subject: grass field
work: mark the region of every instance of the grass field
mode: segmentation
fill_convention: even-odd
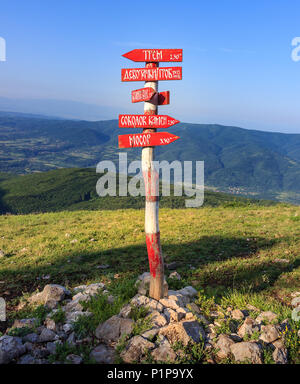
[[[300,289],[300,208],[293,206],[274,206],[266,207],[251,205],[247,207],[221,207],[197,209],[160,209],[160,224],[162,247],[166,262],[176,261],[179,265],[177,271],[183,276],[183,281],[176,284],[183,285],[190,284],[199,290],[203,289],[210,294],[222,297],[227,291],[248,292],[262,292],[266,300],[273,298],[284,304],[288,304],[289,300],[288,293]],[[48,283],[60,283],[71,288],[76,285],[100,280],[106,282],[135,276],[148,269],[144,229],[144,212],[140,210],[118,210],[114,211],[83,211],[51,213],[32,215],[0,215],[0,247],[6,255],[0,259],[0,295],[8,300],[8,310],[12,310],[22,295],[42,288]],[[107,263],[110,267],[104,270],[98,267]]]

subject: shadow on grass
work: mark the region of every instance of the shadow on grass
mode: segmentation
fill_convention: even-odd
[[[257,291],[272,285],[283,273],[291,271],[300,265],[300,258],[289,263],[274,263],[272,259],[263,261],[257,258],[257,251],[265,249],[271,249],[281,242],[287,242],[293,240],[288,238],[269,240],[264,238],[246,239],[239,237],[205,236],[194,242],[171,244],[162,242],[163,251],[166,262],[174,261],[178,262],[178,270],[189,284],[193,284],[198,289],[207,286],[216,286],[233,287],[237,289],[247,286]],[[10,257],[11,263],[0,272],[0,295],[8,300],[19,296],[26,292],[32,292],[37,289],[42,289],[46,284],[54,283],[72,286],[84,283],[89,280],[113,279],[116,272],[122,277],[135,276],[148,270],[148,264],[146,246],[142,244],[111,249],[100,252],[92,252],[85,250],[53,256],[52,265],[28,265],[18,266],[13,262],[14,257]],[[108,263],[109,268],[103,270],[100,266]],[[191,266],[196,268],[191,271]],[[278,257],[274,252],[274,258]]]
[[[5,191],[0,188],[0,215],[5,213],[8,212],[8,208],[4,201],[3,200],[5,193]]]

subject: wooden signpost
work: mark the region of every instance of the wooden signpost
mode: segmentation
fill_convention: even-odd
[[[144,101],[144,115],[119,115],[119,128],[142,128],[143,132],[139,134],[119,135],[119,148],[127,148],[142,147],[142,168],[145,185],[145,193],[146,197],[145,208],[145,225],[146,241],[151,278],[150,281],[150,297],[159,300],[167,294],[164,282],[164,265],[160,241],[160,236],[158,215],[159,209],[159,196],[158,191],[159,185],[158,181],[159,175],[153,164],[154,156],[154,147],[158,145],[166,145],[171,143],[180,138],[167,132],[157,132],[157,128],[167,128],[179,123],[179,121],[166,115],[158,115],[158,105],[164,105],[169,104],[169,91],[158,93],[158,80],[182,80],[182,67],[163,67],[159,68],[159,62],[182,62],[182,49],[137,49],[124,54],[123,56],[133,61],[146,63],[145,68],[121,69],[121,81],[145,81],[144,88],[136,90],[132,92],[132,103]]]

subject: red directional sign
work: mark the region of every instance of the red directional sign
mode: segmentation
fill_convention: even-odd
[[[121,81],[149,81],[172,80],[182,80],[182,67],[157,67],[155,68],[126,68],[121,70]]]
[[[148,101],[156,105],[165,105],[169,104],[170,100],[170,92],[168,91],[157,93],[154,89],[150,87],[145,87],[147,88],[143,88],[136,90],[132,91],[131,96],[132,94],[132,103],[147,101]]]
[[[167,115],[128,115],[120,114],[119,117],[119,127],[122,128],[167,128],[181,122]]]
[[[136,62],[182,62],[182,53],[183,53],[182,49],[136,49],[126,53],[122,56]]]
[[[147,133],[134,134],[122,135],[118,135],[119,143],[119,148],[123,148],[142,147],[162,145],[167,145],[180,138],[178,136],[171,134],[167,132],[160,132],[152,133]]]
[[[132,103],[140,102],[145,101],[149,101],[156,92],[153,88],[149,87],[145,87],[137,90],[132,91],[131,96],[132,94]]]

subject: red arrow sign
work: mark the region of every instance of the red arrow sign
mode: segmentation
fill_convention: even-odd
[[[136,90],[132,91],[131,96],[132,94],[132,103],[140,102],[145,101],[149,101],[155,93],[156,93],[154,89],[150,87],[145,87],[147,88],[143,88]]]
[[[119,117],[119,127],[122,128],[166,128],[181,122],[167,115],[128,115],[120,114]]]
[[[136,49],[126,53],[122,56],[136,62],[182,62],[182,49]]]
[[[132,91],[131,96],[132,94],[132,103],[147,101],[148,101],[156,105],[165,105],[169,104],[170,100],[170,92],[168,91],[158,93],[154,91],[154,89],[150,87],[145,87],[147,88],[143,88],[136,90]]]
[[[149,81],[172,80],[182,80],[182,67],[158,67],[156,68],[129,68],[121,70],[121,81]]]
[[[167,145],[180,138],[178,136],[171,134],[167,132],[160,132],[152,133],[147,133],[122,135],[118,135],[119,143],[119,148],[145,147],[152,146],[163,145]]]

